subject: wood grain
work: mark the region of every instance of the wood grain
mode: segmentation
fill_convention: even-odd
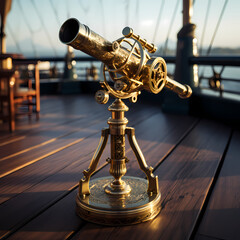
[[[48,176],[47,174],[52,174],[56,172],[71,163],[71,159],[67,161],[62,158],[61,155],[68,151],[72,152],[79,151],[79,159],[81,155],[82,156],[87,155],[96,149],[100,134],[100,129],[106,126],[106,123],[102,121],[98,122],[95,124],[89,122],[89,126],[85,128],[83,126],[75,132],[68,135],[55,141],[47,146],[43,146],[42,148],[34,149],[11,160],[7,165],[8,166],[1,165],[1,171],[8,169],[13,169],[23,164],[34,163],[34,166],[24,165],[22,171],[12,172],[10,176],[6,176],[0,180],[0,202],[1,203],[20,193],[26,189],[40,181]],[[155,110],[150,108],[145,113],[139,115],[139,111],[133,111],[133,115],[136,117],[131,120],[133,125],[138,123],[153,114]],[[80,144],[77,143],[90,136],[90,138]],[[70,146],[76,144],[75,148]],[[73,155],[73,160],[76,161],[76,160]],[[64,148],[70,148],[65,150]],[[82,148],[82,151],[78,150]],[[59,152],[63,150],[65,152]],[[62,159],[62,162],[58,159]],[[52,157],[50,156],[56,154]],[[38,163],[36,162],[41,161]],[[131,119],[131,113],[130,116]]]
[[[155,173],[159,178],[159,185],[162,196],[161,203],[162,209],[160,213],[154,220],[141,224],[123,227],[106,227],[82,221],[75,213],[75,197],[77,192],[78,182],[82,176],[82,171],[87,168],[100,138],[100,129],[105,126],[109,113],[93,103],[88,103],[91,98],[85,97],[81,101],[72,97],[68,99],[63,98],[62,103],[53,96],[50,102],[47,98],[42,100],[46,108],[40,111],[44,114],[35,130],[30,127],[27,131],[20,125],[16,135],[0,136],[0,147],[5,150],[7,145],[23,141],[23,146],[29,141],[28,137],[47,132],[49,130],[63,129],[67,134],[46,145],[46,149],[39,147],[18,156],[21,161],[26,157],[26,163],[39,156],[41,159],[1,179],[0,184],[0,192],[2,199],[0,206],[0,236],[8,235],[8,239],[110,239],[118,240],[127,239],[189,239],[199,220],[203,220],[195,236],[195,240],[226,239],[238,239],[239,207],[239,186],[240,166],[237,158],[239,151],[240,133],[235,130],[218,179],[212,192],[210,190],[220,163],[223,157],[231,132],[229,127],[209,120],[202,120],[198,122],[194,117],[164,114],[156,107],[147,107],[147,105],[131,105],[130,110],[127,114],[129,125],[136,127],[136,137],[148,164],[155,168]],[[145,177],[139,167],[134,155],[127,143],[126,154],[130,161],[127,165],[127,175]],[[95,178],[108,175],[109,168],[104,160],[109,156],[109,142],[100,162],[98,172],[92,177]],[[205,214],[201,217],[204,211],[203,206],[209,193],[212,193]],[[65,145],[82,138],[83,140],[69,146]],[[68,146],[52,154],[51,150],[57,150],[61,146]],[[94,109],[100,117],[95,119]],[[92,121],[86,121],[87,117],[92,117]],[[86,105],[91,108],[85,108],[80,104]],[[38,145],[36,140],[33,146]],[[44,157],[47,152],[51,154]]]
[[[1,146],[0,147],[0,163],[11,158],[19,155],[23,152],[26,152],[32,149],[47,143],[52,140],[54,140],[59,137],[63,136],[72,131],[77,131],[80,127],[81,126],[86,126],[86,124],[90,124],[95,121],[95,123],[97,119],[102,120],[104,119],[104,112],[99,110],[97,111],[96,111],[95,115],[90,115],[87,120],[84,116],[78,118],[76,122],[76,119],[71,121],[73,122],[68,122],[67,124],[63,124],[55,126],[48,127],[37,129],[25,135],[24,139],[20,139],[16,141],[9,142],[9,144]]]
[[[72,120],[68,121],[56,126],[47,127],[43,127],[34,130],[24,135],[16,135],[14,138],[12,137],[4,142],[0,143],[0,155],[2,156],[0,159],[0,177],[5,176],[6,172],[8,172],[12,169],[18,168],[22,165],[28,164],[29,162],[33,162],[32,158],[39,159],[54,150],[54,143],[58,144],[58,142],[67,137],[69,141],[70,137],[68,135],[78,131],[83,131],[88,128],[100,121],[106,121],[106,117],[110,114],[106,109],[99,108],[99,103],[98,105],[89,107],[86,103],[87,107],[81,109],[77,115],[82,117]],[[149,114],[153,114],[157,110],[153,108],[149,108],[146,112],[146,118]],[[76,109],[71,109],[74,105],[70,103],[69,112],[76,111]],[[139,118],[134,119],[135,124],[138,120],[141,120],[141,115],[137,114]],[[40,121],[48,121],[43,116]],[[133,110],[131,114],[137,113],[135,108]]]
[[[151,142],[151,138],[156,142],[147,152],[151,152],[151,149],[155,148],[156,144],[167,139],[167,131],[171,132],[174,127],[172,126],[176,126],[175,116],[169,116],[163,117],[162,114],[157,114],[152,117],[147,119],[143,122],[136,126],[136,129],[145,129],[145,131],[139,131],[138,138],[139,136],[139,144],[148,148],[144,141]],[[28,238],[26,235],[26,229],[33,228],[47,228],[48,221],[63,221],[62,223],[58,222],[59,226],[64,225],[65,218],[60,218],[56,219],[54,213],[49,214],[48,211],[52,211],[52,207],[46,211],[46,213],[40,215],[34,220],[21,229],[15,234],[11,238],[15,239],[24,238]],[[182,134],[184,134],[189,127],[194,121],[194,119],[189,118],[189,120],[185,119],[187,121],[181,121],[182,132],[178,132],[175,128],[176,135],[173,134],[172,137],[168,138],[169,144],[167,144],[165,148],[158,148],[159,156],[162,157],[165,155],[165,151],[167,151],[177,144]],[[73,231],[79,228],[79,225],[72,225],[72,229],[67,229],[63,228],[61,232],[53,229],[50,231],[51,233],[38,231],[33,235],[40,237],[43,232],[44,234],[44,239],[51,239],[53,231],[56,238],[63,238],[69,235]],[[73,182],[79,180],[79,175],[75,175],[74,172],[78,171],[78,167],[75,165],[68,169],[69,175],[67,179],[66,176],[62,175],[62,171],[53,176],[52,175],[52,179],[57,179],[56,175],[59,175],[59,179],[63,179],[61,185],[66,185],[69,181],[72,185]],[[143,128],[144,125],[148,126],[152,126],[153,123],[156,126],[158,131],[166,133],[162,135],[161,134],[157,135],[153,134],[155,131],[151,130],[152,134],[146,134],[146,128]],[[107,176],[109,169],[105,167],[104,169],[97,173],[95,177],[100,176]],[[65,208],[71,208],[76,205],[71,198],[71,201],[65,203]],[[136,176],[139,176],[138,166],[134,164],[135,165],[129,166],[131,171],[128,171],[133,173],[137,166]],[[56,186],[52,183],[57,180],[52,180],[51,185],[47,188],[49,192],[56,190]],[[155,158],[155,160],[151,159],[153,164],[156,159],[155,166],[160,160],[159,158]],[[73,215],[70,211],[68,218],[76,218],[75,214]],[[61,208],[57,208],[53,211],[61,212]],[[45,200],[50,197],[44,196],[42,197],[46,199]],[[33,212],[27,214],[32,216]],[[83,167],[83,163],[79,165],[81,167]],[[40,190],[40,185],[36,189]],[[37,193],[37,198],[39,198],[39,193]],[[72,220],[73,222],[77,222],[76,220]],[[28,191],[33,191],[33,188]],[[60,202],[64,200],[59,201],[60,206],[61,206]],[[160,120],[163,118],[165,120]],[[149,128],[148,132],[149,130],[153,128]],[[75,199],[75,196],[72,198]],[[58,206],[58,203],[55,205]],[[23,216],[23,213],[20,214]],[[74,174],[76,177],[75,179]]]
[[[228,150],[221,170],[211,197],[202,221],[198,230],[197,235],[205,235],[216,238],[223,239],[240,239],[240,186],[239,188],[240,180],[240,163],[239,158],[240,136],[240,132],[236,130],[234,133]],[[197,237],[194,239],[198,239]]]
[[[220,239],[216,238],[203,235],[196,235],[195,238],[197,240],[222,240],[224,239]]]
[[[16,123],[16,132],[9,134],[6,123],[0,124],[0,143],[19,135],[20,134],[27,134],[38,129],[51,126],[56,126],[57,124],[72,120],[79,117],[80,113],[79,112],[86,111],[92,107],[96,108],[96,102],[91,100],[94,98],[87,95],[83,97],[69,96],[61,96],[61,98],[58,96],[53,96],[41,97],[41,110],[40,114],[41,116],[39,122],[34,119],[29,120],[26,116],[18,117]],[[89,108],[85,107],[80,111],[76,111],[78,106],[89,106]]]
[[[93,133],[97,133],[98,129],[97,128],[103,124],[99,124],[101,119],[99,115],[99,120],[95,120],[91,119],[87,120],[74,122],[74,126],[70,124],[66,127],[57,127],[39,134],[42,136],[41,138],[37,135],[27,136],[25,140],[19,141],[19,151],[9,155],[3,160],[0,159],[0,178],[12,172],[13,170],[21,168],[34,162],[40,160],[50,154],[52,154],[57,151],[59,151],[69,144],[76,142],[77,139],[83,138],[93,134]],[[31,147],[25,148],[27,146],[24,144],[31,144]],[[47,134],[47,132],[51,132],[51,134]],[[104,121],[102,119],[101,123]]]
[[[159,177],[159,184],[162,196],[162,202],[161,200],[162,209],[159,215],[152,221],[137,225],[118,228],[110,228],[94,225],[94,226],[86,224],[72,239],[83,239],[89,236],[94,236],[89,239],[104,239],[103,237],[110,239],[189,239],[193,228],[199,215],[207,193],[227,143],[230,133],[230,129],[212,122],[207,121],[203,121],[197,126],[190,133],[164,162],[159,166],[155,172]]]
[[[77,184],[80,179],[81,174],[84,169],[87,169],[88,165],[99,140],[100,134],[99,130],[104,126],[106,126],[106,123],[101,122],[98,124],[89,126],[84,132],[91,132],[96,129],[99,133],[99,134],[95,134],[76,144],[39,161],[28,167],[16,172],[15,177],[12,173],[9,177],[4,178],[4,185],[1,191],[2,201],[6,201],[0,206],[0,225],[2,228],[0,232],[3,235],[13,228],[13,229],[29,220],[40,212],[50,204],[57,199],[60,198]],[[149,109],[144,115],[139,116],[138,112],[133,112],[136,117],[133,123],[136,123],[144,119],[153,114],[153,110]],[[79,131],[71,135],[71,138],[76,139],[82,132]],[[107,150],[102,159],[106,159],[109,155]]]

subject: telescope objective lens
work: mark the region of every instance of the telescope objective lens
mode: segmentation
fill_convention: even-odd
[[[62,26],[59,33],[59,39],[60,39],[62,43],[67,44],[71,42],[77,37],[79,30],[80,24],[79,26],[79,21],[76,19],[72,18],[68,20],[62,25]]]

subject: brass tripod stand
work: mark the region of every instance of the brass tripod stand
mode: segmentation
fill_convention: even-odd
[[[191,88],[187,85],[181,84],[167,77],[167,67],[163,58],[154,56],[150,57],[148,53],[155,53],[156,47],[134,33],[132,29],[128,27],[124,28],[122,32],[124,36],[111,43],[96,33],[89,29],[86,25],[82,24],[76,19],[73,18],[66,21],[62,26],[59,33],[59,37],[62,42],[86,53],[94,57],[103,62],[102,69],[103,80],[99,83],[103,89],[96,92],[96,99],[98,103],[103,104],[108,103],[109,95],[117,99],[107,108],[111,111],[112,117],[108,120],[109,128],[102,129],[102,134],[99,145],[91,161],[89,168],[83,172],[85,177],[80,180],[79,191],[76,202],[78,215],[85,220],[101,224],[112,225],[125,225],[138,223],[152,219],[160,212],[160,195],[158,187],[158,178],[152,174],[153,168],[147,166],[145,159],[136,141],[134,128],[127,127],[128,120],[124,117],[124,113],[128,111],[128,107],[123,103],[121,99],[128,99],[135,103],[139,94],[144,90],[157,94],[165,87],[170,90],[176,93],[182,98],[187,98],[191,96],[192,92]],[[127,135],[131,147],[136,157],[141,169],[146,175],[147,179],[132,177],[125,177],[127,157],[125,155],[125,135]],[[107,143],[109,134],[111,137],[111,158],[106,159],[110,165],[110,174],[114,177],[109,177],[99,178],[90,182],[91,175],[96,171],[97,165]]]
[[[159,203],[160,199],[160,195],[158,187],[158,177],[152,174],[153,168],[147,166],[145,159],[137,143],[135,136],[135,129],[127,126],[128,121],[124,114],[128,109],[121,99],[117,99],[109,106],[108,110],[112,112],[112,117],[108,119],[109,128],[103,129],[99,145],[96,150],[88,169],[84,171],[84,178],[80,180],[79,193],[77,197],[77,214],[84,219],[97,223],[112,225],[121,225],[137,223],[149,220],[153,218],[159,213],[160,209]],[[126,166],[127,158],[125,155],[125,135],[127,135],[131,147],[136,157],[142,171],[146,174],[147,180],[134,177],[123,177],[127,171]],[[98,163],[107,143],[109,134],[111,138],[111,158],[107,159],[110,164],[110,173],[113,177],[106,177],[97,179],[90,182],[91,175],[95,172]]]

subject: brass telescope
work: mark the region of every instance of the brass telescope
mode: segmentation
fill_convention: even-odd
[[[111,72],[111,76],[115,82],[118,81],[115,87],[112,91],[111,94],[118,92],[117,97],[124,98],[128,98],[130,93],[140,91],[144,89],[157,94],[165,87],[175,92],[182,98],[187,98],[191,96],[192,92],[191,88],[187,85],[183,85],[167,77],[167,68],[164,59],[157,57],[150,58],[145,50],[152,53],[156,51],[156,47],[152,44],[150,44],[139,36],[133,33],[132,29],[128,27],[124,28],[122,32],[125,37],[111,43],[93,31],[89,29],[89,27],[80,23],[77,19],[71,18],[66,21],[62,26],[59,33],[59,37],[62,43],[66,44],[91,56],[103,62],[107,70]],[[112,77],[112,75],[117,73],[123,76],[120,83],[117,77]],[[127,49],[126,44],[122,45],[123,41],[127,42],[133,49]],[[136,41],[132,44],[128,41],[131,39]],[[120,90],[124,96],[120,97]]]
[[[100,224],[121,226],[139,223],[153,219],[160,211],[160,202],[161,196],[158,185],[158,177],[153,174],[153,168],[148,166],[135,137],[135,129],[131,127],[127,127],[128,120],[124,115],[128,108],[121,99],[128,99],[133,102],[137,102],[137,97],[143,89],[157,94],[165,87],[175,92],[182,98],[187,98],[191,96],[192,90],[188,85],[183,85],[167,77],[167,67],[163,58],[159,57],[150,57],[148,53],[153,53],[157,50],[155,46],[139,36],[135,34],[131,28],[127,27],[122,30],[123,37],[111,43],[96,33],[89,29],[86,25],[82,24],[76,19],[73,18],[66,21],[62,26],[59,33],[59,37],[62,42],[95,58],[103,62],[102,71],[103,79],[99,82],[103,90],[98,90],[95,96],[96,101],[101,104],[106,104],[109,99],[109,95],[117,99],[107,108],[112,114],[107,122],[110,127],[102,129],[102,132],[99,144],[92,158],[88,169],[83,171],[84,176],[79,183],[79,190],[76,200],[76,210],[78,215],[82,218],[88,221]],[[129,160],[125,155],[125,136],[127,135],[130,146],[135,156],[140,168],[146,174],[146,179],[129,176],[124,176],[127,171],[126,165]],[[107,160],[110,166],[109,172],[113,177],[108,177],[98,178],[90,181],[90,177],[95,173],[97,166],[108,141],[110,135],[110,156]],[[108,83],[112,80],[113,84]]]

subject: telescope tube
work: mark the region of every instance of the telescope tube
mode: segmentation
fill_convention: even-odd
[[[129,51],[119,45],[116,41],[112,43],[102,37],[93,31],[88,28],[90,27],[80,23],[76,18],[71,18],[64,22],[60,29],[59,34],[59,38],[61,42],[85,53],[101,61],[105,64],[111,69],[121,69],[119,73],[126,76],[130,79],[134,77],[138,69],[141,59],[133,54],[129,58]],[[183,85],[169,78],[168,77],[166,82],[165,87],[173,91],[178,94],[182,98],[187,98],[191,96],[192,91],[190,87],[186,85]],[[149,76],[150,71],[150,67],[144,63],[142,70],[140,74],[140,78],[144,85],[143,86],[144,89],[149,90],[147,84]],[[124,69],[120,68],[124,65]]]
[[[102,37],[93,31],[89,29],[89,27],[85,25],[80,23],[77,19],[71,18],[64,22],[59,32],[59,38],[62,43],[66,44],[91,56],[101,61],[107,65],[111,69],[120,68],[126,61],[128,57],[129,53],[126,49],[119,47],[119,45],[116,41],[112,43]],[[138,57],[132,55],[128,62],[126,67],[127,69],[128,77],[131,78],[137,71],[140,60]]]

